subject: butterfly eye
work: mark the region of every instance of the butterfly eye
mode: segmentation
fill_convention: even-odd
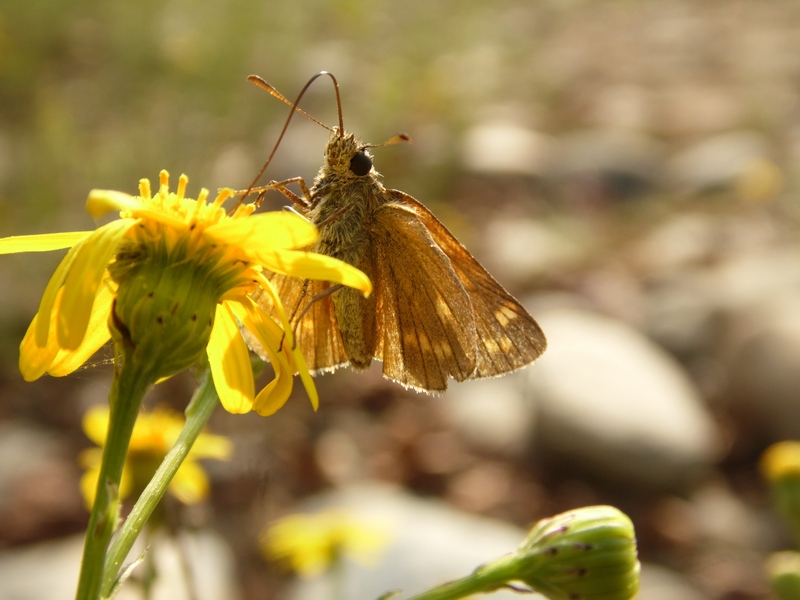
[[[368,174],[372,168],[372,160],[363,150],[356,153],[352,158],[350,162],[350,168],[351,172],[358,176],[363,176]]]

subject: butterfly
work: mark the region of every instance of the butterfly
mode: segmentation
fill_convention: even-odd
[[[321,124],[296,106],[303,93],[316,78],[327,74],[333,81],[339,107],[339,127],[322,126],[332,132],[325,148],[323,164],[310,189],[300,177],[248,189],[250,193],[276,189],[294,202],[294,209],[318,227],[319,239],[307,250],[334,257],[361,269],[373,282],[374,292],[367,298],[353,288],[332,287],[330,283],[274,274],[270,278],[286,310],[291,312],[295,338],[312,373],[330,372],[348,364],[357,371],[367,369],[373,359],[383,362],[383,376],[418,392],[439,393],[446,391],[450,378],[461,381],[499,376],[524,367],[540,356],[546,347],[546,338],[536,321],[516,299],[506,291],[427,208],[407,193],[384,187],[369,149],[378,146],[365,144],[343,129],[337,79],[325,71],[311,79],[293,104],[290,116],[296,111]],[[274,87],[255,75],[249,79],[290,105]],[[266,293],[257,300],[268,311],[275,310]],[[294,182],[300,187],[301,195],[286,187]],[[409,139],[403,134],[386,143]]]

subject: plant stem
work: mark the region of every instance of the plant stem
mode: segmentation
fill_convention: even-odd
[[[166,492],[169,485],[218,403],[218,399],[211,376],[206,368],[193,398],[185,412],[187,420],[175,444],[166,456],[153,477],[142,493],[109,549],[105,569],[102,580],[102,593],[104,598],[109,597],[117,584],[122,564],[148,519]]]
[[[109,397],[110,413],[107,437],[103,452],[95,497],[86,534],[76,600],[98,600],[104,568],[106,550],[119,518],[119,486],[131,436],[144,395],[154,382],[147,371],[141,369],[134,363],[125,361],[117,368]]]
[[[512,554],[498,559],[479,567],[468,576],[436,587],[409,598],[408,600],[454,600],[475,594],[491,592],[505,585],[514,578],[517,568],[517,557]]]

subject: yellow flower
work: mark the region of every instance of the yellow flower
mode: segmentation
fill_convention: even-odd
[[[782,441],[771,446],[761,455],[760,466],[763,475],[769,482],[775,482],[784,479],[795,479],[800,480],[800,441]]]
[[[770,485],[773,497],[778,509],[788,521],[798,544],[800,544],[800,441],[788,440],[773,444],[763,452],[760,461],[760,467],[762,474]]]
[[[391,536],[385,522],[361,517],[345,509],[331,509],[315,514],[296,514],[287,516],[273,523],[262,536],[260,541],[263,554],[270,560],[288,560],[293,570],[303,577],[313,577],[322,573],[343,555],[368,566],[373,563],[388,543]]]
[[[137,197],[114,191],[93,190],[87,200],[87,210],[95,218],[110,211],[120,211],[120,218],[93,231],[10,237],[0,240],[0,254],[70,249],[46,287],[37,312],[20,346],[20,371],[29,382],[43,375],[62,376],[73,372],[110,338],[110,327],[124,343],[148,338],[141,346],[141,360],[154,360],[158,377],[167,377],[191,364],[205,348],[214,382],[223,406],[230,412],[243,413],[253,409],[261,415],[271,415],[283,405],[291,392],[294,372],[299,374],[316,410],[318,402],[315,388],[302,357],[294,345],[288,320],[269,281],[263,276],[263,269],[303,278],[325,280],[351,286],[369,295],[372,285],[362,272],[333,258],[296,250],[312,243],[318,235],[315,226],[292,212],[253,214],[254,204],[239,205],[230,215],[221,207],[232,191],[223,189],[212,203],[207,203],[208,190],[202,189],[196,200],[184,197],[189,178],[180,177],[177,192],[170,192],[168,172],[161,171],[159,191],[152,195],[148,179],[141,180]],[[275,371],[275,379],[256,395],[248,349],[240,333],[240,325],[249,331],[268,354]],[[177,310],[190,311],[180,334],[163,340],[152,325],[172,318]],[[274,322],[248,295],[260,287],[275,300],[281,324]],[[153,289],[162,283],[161,272],[175,275],[177,290],[166,286],[168,306],[164,305],[164,289],[159,289],[161,305],[152,301]],[[197,308],[192,303],[210,295],[215,306]],[[161,271],[148,268],[155,262]],[[196,289],[198,280],[207,285]]]
[[[120,484],[119,494],[122,499],[132,492],[140,493],[150,480],[167,453],[174,445],[184,425],[184,419],[178,414],[168,409],[159,407],[150,412],[141,413],[135,423]],[[232,443],[223,436],[201,433],[198,437],[169,485],[169,491],[185,504],[196,504],[207,496],[209,484],[206,474],[197,461],[206,458],[225,460],[232,454]],[[96,405],[84,415],[83,428],[88,438],[100,447],[84,450],[80,456],[80,462],[86,470],[79,486],[89,508],[94,501],[102,455],[102,449],[106,441],[110,409],[104,405]]]

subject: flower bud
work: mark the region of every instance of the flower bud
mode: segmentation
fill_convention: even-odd
[[[791,551],[786,551],[773,554],[767,560],[765,566],[772,590],[775,597],[779,600],[795,600],[800,598],[800,553]]]
[[[553,600],[628,600],[638,592],[640,565],[638,560],[634,529],[630,519],[622,512],[612,506],[594,506],[574,510],[540,521],[515,553],[520,565],[517,571],[517,579],[527,584],[534,590]]]
[[[216,306],[226,286],[215,280],[228,277],[228,273],[215,271],[218,261],[210,257],[196,256],[178,247],[167,249],[165,244],[157,243],[122,250],[110,270],[119,287],[109,323],[114,339],[128,359],[136,362],[156,380],[170,376],[194,364],[205,352],[214,322]]]

